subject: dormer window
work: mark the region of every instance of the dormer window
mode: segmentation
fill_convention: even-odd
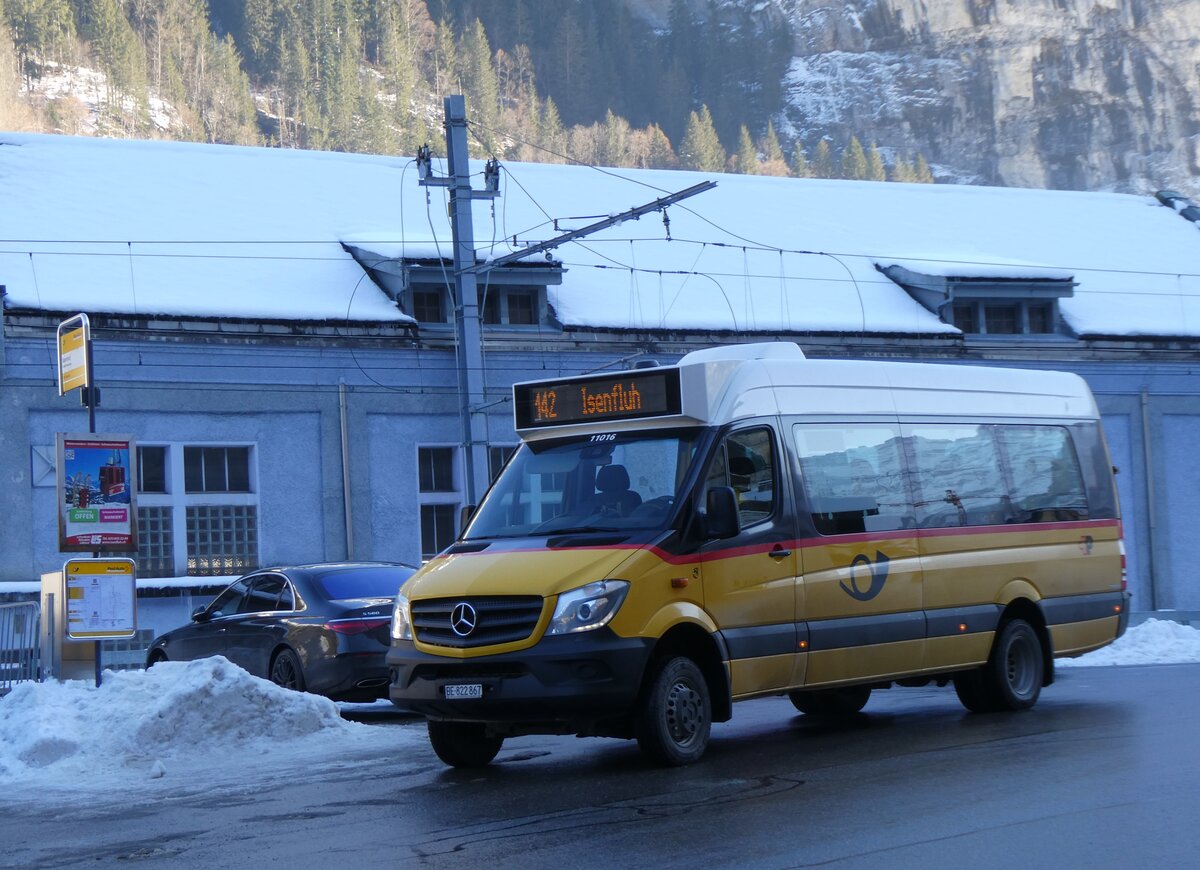
[[[1056,270],[1034,270],[1027,267],[1013,267],[1014,277],[995,276],[941,275],[919,273],[897,264],[878,268],[924,306],[967,336],[1053,336],[1063,331],[1058,310],[1058,299],[1072,296],[1075,283],[1071,277]]]
[[[453,263],[446,259],[428,258],[390,258],[381,256],[362,247],[346,244],[345,248],[368,273],[378,286],[391,296],[422,327],[450,326],[454,321]],[[547,298],[547,286],[561,284],[563,269],[558,262],[538,260],[507,263],[477,275],[479,315],[485,328],[556,326]]]

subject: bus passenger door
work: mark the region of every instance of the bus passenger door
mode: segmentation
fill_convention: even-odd
[[[917,673],[925,666],[925,624],[922,571],[899,425],[885,423],[797,424],[792,428],[801,469],[801,525],[809,527],[801,546],[803,578],[797,589],[797,616],[808,651],[804,684],[812,686]]]
[[[795,550],[795,522],[786,477],[774,431],[769,426],[755,426],[730,432],[721,442],[709,466],[700,496],[702,505],[711,487],[730,486],[738,500],[739,533],[734,537],[707,542],[702,549],[702,571],[705,606],[718,625],[729,652],[733,697],[792,687],[797,649],[794,610],[797,557]]]

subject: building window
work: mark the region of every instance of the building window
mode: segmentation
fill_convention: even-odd
[[[166,493],[167,470],[166,465],[166,446],[139,446],[137,450],[138,464],[138,493]]]
[[[974,299],[955,302],[949,309],[950,322],[966,335],[1046,335],[1055,333],[1055,303],[1036,301],[990,301]]]
[[[419,322],[426,323],[446,323],[445,309],[443,303],[443,291],[440,287],[429,288],[425,286],[422,290],[414,288],[412,292],[413,306],[412,316]]]
[[[511,455],[515,452],[516,446],[505,445],[503,446],[489,446],[488,453],[489,481],[494,481]]]
[[[457,468],[459,452],[457,447],[437,446],[418,447],[418,499],[420,506],[420,542],[422,559],[431,559],[453,542],[457,535],[458,515],[461,509],[462,497],[458,482],[461,478]]]
[[[1049,304],[1031,304],[1027,306],[1028,327],[1027,331],[1031,334],[1048,334],[1054,332],[1052,308]]]
[[[990,304],[985,306],[985,317],[986,333],[991,334],[1014,335],[1021,333],[1020,324],[1019,307],[1014,304]]]
[[[955,304],[952,308],[952,324],[966,334],[973,334],[979,332],[978,321],[976,317],[976,308],[974,304]]]
[[[421,543],[422,559],[426,560],[434,557],[452,543],[456,536],[456,506],[447,504],[427,504],[421,506]]]
[[[249,492],[249,447],[184,447],[185,485],[187,493],[237,492]]]
[[[189,576],[213,576],[242,574],[258,566],[257,511],[254,505],[238,506],[200,505],[186,508],[187,542],[187,572]]]
[[[450,447],[423,447],[418,449],[419,475],[419,488],[421,492],[451,492],[455,490],[454,473],[454,459],[455,449]]]
[[[144,577],[168,577],[175,576],[174,554],[174,533],[172,521],[172,508],[168,506],[139,507],[137,511],[138,517],[138,543],[137,558],[138,574]]]
[[[146,576],[214,576],[243,573],[258,566],[258,502],[253,447],[245,445],[140,445],[138,476],[138,571]]]
[[[507,294],[508,309],[507,314],[507,323],[514,325],[535,325],[537,321],[535,295],[530,291],[514,291]]]

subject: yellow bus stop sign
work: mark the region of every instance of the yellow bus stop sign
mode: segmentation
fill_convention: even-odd
[[[87,345],[90,338],[90,326],[86,315],[80,314],[59,324],[58,331],[59,366],[59,394],[63,395],[76,388],[89,386],[90,374],[88,362]],[[73,329],[71,324],[78,324]]]

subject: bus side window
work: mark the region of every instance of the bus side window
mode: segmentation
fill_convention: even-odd
[[[904,427],[914,481],[913,488],[918,526],[922,528],[939,528],[999,524],[1012,521],[1013,507],[1001,467],[998,448],[990,426],[969,424],[918,424]]]
[[[803,487],[813,524],[821,535],[847,534],[913,528],[914,524],[911,498],[907,486],[899,427],[891,424],[796,424],[794,432],[801,468]]]
[[[1011,499],[1016,512],[1015,522],[1031,522],[1075,521],[1089,518],[1088,504],[1078,462],[1067,429],[1058,426],[1003,425],[996,428],[1008,463],[1011,481]]]

